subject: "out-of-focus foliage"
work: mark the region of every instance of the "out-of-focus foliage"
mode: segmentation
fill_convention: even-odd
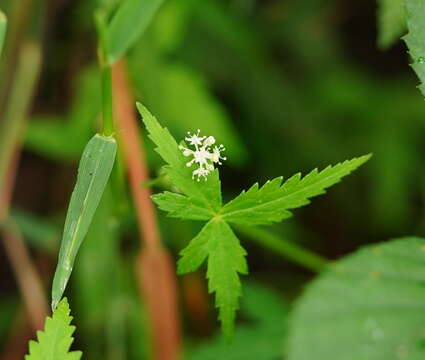
[[[20,210],[14,210],[12,213],[12,217],[15,222],[26,239],[33,247],[51,253],[58,250],[60,239],[60,231],[57,226],[50,221],[33,215],[33,214]]]
[[[8,299],[2,299],[0,302],[0,307],[2,310],[0,313],[0,346],[3,346],[4,342],[4,339],[6,339],[13,321],[13,317],[16,315],[16,299],[10,298]]]
[[[329,269],[310,285],[297,303],[292,316],[289,331],[288,360],[305,360],[312,359],[323,360],[333,358],[343,360],[368,359],[378,360],[391,359],[407,359],[416,360],[423,359],[425,353],[424,304],[425,289],[424,285],[425,271],[425,240],[421,238],[403,238],[386,243],[369,246],[331,265]]]
[[[378,44],[381,48],[388,48],[401,37],[406,28],[406,21],[405,0],[378,0],[379,5],[378,20],[379,29]]]
[[[244,292],[243,299],[241,303],[241,312],[246,319],[246,323],[236,326],[235,334],[230,344],[223,335],[219,334],[214,336],[211,340],[199,346],[191,351],[189,350],[185,360],[213,360],[217,359],[236,360],[273,360],[281,358],[283,346],[283,339],[286,334],[287,326],[288,306],[280,295],[268,288],[258,284],[249,282],[244,285]]]
[[[48,115],[37,115],[29,122],[26,134],[26,146],[29,150],[46,157],[58,160],[76,160],[80,157],[85,145],[90,138],[95,127],[96,119],[99,116],[101,104],[101,98],[99,74],[97,70],[92,68],[82,70],[77,79],[75,89],[75,96],[68,114]]]
[[[143,315],[140,310],[134,284],[134,280],[131,275],[132,269],[127,267],[124,261],[129,259],[122,258],[119,243],[118,236],[121,229],[112,194],[111,188],[107,188],[98,208],[87,236],[81,248],[80,254],[76,264],[73,290],[80,295],[75,298],[75,308],[80,317],[79,337],[85,346],[87,359],[103,359],[106,352],[109,360],[132,358],[138,358],[142,359],[147,357],[146,334],[143,324]],[[132,346],[128,349],[129,333],[134,338],[131,342]],[[97,339],[94,344],[91,339]],[[98,256],[100,251],[103,256]]]

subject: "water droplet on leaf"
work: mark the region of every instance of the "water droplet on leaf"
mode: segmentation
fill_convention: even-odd
[[[420,64],[424,64],[425,62],[425,57],[422,56],[418,58],[417,62]]]

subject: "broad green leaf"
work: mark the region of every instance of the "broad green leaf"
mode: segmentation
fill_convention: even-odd
[[[247,274],[248,270],[245,257],[247,252],[240,245],[239,241],[228,224],[220,219],[214,219],[207,223],[197,237],[192,240],[186,249],[181,252],[182,257],[179,261],[178,266],[178,271],[180,274],[196,270],[208,257],[208,268],[207,273],[209,293],[215,293],[216,301],[216,305],[219,309],[219,318],[221,322],[223,331],[226,336],[232,336],[234,329],[234,322],[236,310],[239,308],[239,298],[242,294],[241,285],[239,274]]]
[[[163,0],[126,0],[119,8],[112,19],[107,30],[107,55],[109,63],[112,64],[116,62],[132,46],[147,27],[163,2]]]
[[[304,294],[297,302],[291,320],[288,356],[288,360],[327,360],[331,359],[346,360],[381,360],[398,359],[419,360],[425,358],[425,239],[412,237],[399,239],[386,243],[368,246],[334,264],[307,288]]]
[[[117,146],[114,138],[103,136],[96,134],[88,143],[82,155],[78,171],[77,181],[73,192],[71,198],[65,223],[61,246],[57,265],[52,287],[52,308],[55,309],[63,294],[72,271],[72,268],[79,248],[88,230],[97,207],[104,191],[114,164]]]
[[[0,57],[3,49],[4,41],[6,33],[7,25],[7,19],[3,12],[0,9]]]
[[[310,172],[309,174],[302,178],[300,173],[296,174],[283,183],[281,177],[269,181],[263,186],[259,188],[258,184],[254,184],[248,191],[244,192],[224,206],[221,211],[222,217],[225,221],[238,224],[253,225],[269,224],[289,217],[293,214],[288,210],[303,206],[310,203],[309,198],[325,193],[325,189],[339,182],[341,178],[349,174],[369,159],[371,155],[366,155],[361,157],[350,160],[338,164],[333,167],[329,166],[320,172],[316,169]]]
[[[409,53],[413,61],[412,66],[420,80],[419,88],[425,97],[425,87],[424,83],[425,79],[425,10],[425,2],[421,0],[406,0],[407,20],[408,33],[404,38],[409,50]]]
[[[169,216],[182,219],[195,220],[201,220],[208,221],[212,216],[211,212],[205,209],[202,205],[202,203],[196,204],[199,202],[195,199],[191,199],[183,195],[165,191],[165,192],[158,194],[152,196],[152,198],[161,210],[167,211]]]
[[[29,345],[29,355],[25,355],[25,360],[79,360],[83,354],[79,351],[68,352],[73,341],[72,335],[75,330],[75,326],[70,325],[72,318],[70,315],[70,310],[66,297],[59,304],[52,317],[47,317],[46,319],[44,331],[38,331],[37,336],[38,342],[30,340]]]
[[[401,36],[406,29],[406,13],[404,0],[378,0],[379,5],[378,16],[378,26],[379,30],[378,39],[378,45],[382,48],[388,48],[395,42],[400,39]]]
[[[218,170],[213,171],[208,177],[206,181],[197,182],[192,179],[192,168],[186,166],[187,160],[178,148],[178,145],[176,141],[166,128],[163,128],[158,122],[142,104],[138,103],[137,106],[147,129],[150,137],[157,147],[156,150],[167,164],[166,171],[175,186],[192,200],[197,205],[201,206],[212,215],[218,212],[222,205],[221,192]]]
[[[235,360],[275,360],[281,358],[283,345],[283,341],[286,335],[288,311],[288,307],[285,300],[279,294],[264,286],[259,284],[248,282],[244,287],[244,294],[241,304],[241,312],[248,321],[238,326],[237,327],[230,346],[228,341],[222,334],[218,334],[208,341],[203,343],[192,351],[188,348],[186,360],[214,360],[218,359]]]

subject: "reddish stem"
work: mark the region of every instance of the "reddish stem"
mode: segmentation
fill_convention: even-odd
[[[149,180],[146,159],[134,106],[135,102],[129,83],[125,61],[121,61],[113,66],[112,76],[115,116],[121,138],[120,146],[122,146],[127,167],[131,190],[137,214],[139,229],[143,238],[142,249],[140,253],[137,272],[140,284],[143,292],[150,316],[151,324],[151,334],[153,338],[154,358],[158,360],[177,360],[180,355],[180,328],[177,305],[177,290],[175,273],[172,259],[161,244],[155,209],[150,197],[151,193],[149,188],[141,186]]]

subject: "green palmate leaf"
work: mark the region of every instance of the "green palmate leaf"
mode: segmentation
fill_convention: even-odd
[[[191,241],[188,247],[181,252],[182,257],[179,261],[178,266],[178,271],[180,274],[196,270],[208,257],[208,266],[207,275],[209,282],[208,288],[210,293],[216,293],[216,305],[219,309],[219,318],[222,324],[222,328],[225,335],[229,336],[233,333],[235,314],[239,306],[239,298],[241,295],[241,286],[239,274],[247,274],[248,270],[245,258],[246,254],[245,250],[240,245],[239,241],[228,224],[220,219],[214,219],[207,223],[198,236]]]
[[[213,171],[208,177],[207,181],[197,182],[192,180],[192,169],[186,166],[187,159],[182,154],[176,141],[166,128],[163,128],[158,122],[142,104],[138,103],[137,107],[149,132],[149,136],[156,145],[156,150],[168,164],[166,171],[174,185],[191,199],[183,200],[180,197],[180,201],[187,201],[204,208],[203,213],[209,213],[212,218],[220,209],[222,204],[221,191],[218,170]]]
[[[0,57],[2,52],[5,37],[7,25],[7,19],[3,12],[0,9]]]
[[[291,320],[288,356],[288,360],[327,360],[331,359],[346,360],[384,360],[395,359],[422,360],[425,356],[425,240],[420,238],[404,238],[382,244],[369,246],[337,262],[326,272],[310,285],[295,307]]]
[[[406,14],[404,0],[378,0],[379,5],[378,16],[378,29],[379,27],[378,45],[382,48],[387,48],[399,39],[405,30],[406,28]]]
[[[95,212],[103,193],[108,180],[115,160],[116,150],[116,143],[114,138],[103,136],[96,134],[88,143],[84,151],[79,165],[77,181],[73,192],[71,198],[65,223],[60,252],[52,287],[52,308],[54,309],[60,300],[63,294],[72,271],[72,268],[79,248],[88,230]]]
[[[70,315],[70,310],[66,297],[59,304],[52,317],[47,317],[46,319],[44,331],[38,331],[37,334],[38,342],[30,341],[29,346],[29,355],[25,355],[25,360],[79,360],[83,354],[79,351],[68,352],[73,341],[72,335],[75,330],[75,327],[70,325],[72,318]]]
[[[112,64],[118,60],[134,43],[147,27],[160,6],[163,2],[163,0],[125,0],[117,11],[107,29],[106,40],[106,47],[108,62]]]
[[[408,33],[404,38],[409,50],[409,52],[413,61],[412,66],[419,78],[421,83],[419,88],[425,97],[425,87],[424,83],[425,79],[425,10],[425,2],[421,0],[406,0],[407,20]]]
[[[293,215],[289,210],[300,207],[309,203],[309,198],[325,193],[325,189],[339,182],[341,178],[349,174],[369,159],[371,155],[366,155],[361,157],[352,159],[336,165],[332,167],[330,166],[320,172],[316,169],[311,172],[302,178],[300,173],[296,174],[283,183],[281,177],[273,179],[260,188],[257,184],[253,185],[248,191],[242,193],[223,207],[221,213],[224,220],[235,224],[254,225],[268,224],[280,221]]]
[[[183,192],[184,195],[166,192],[152,197],[161,209],[168,212],[170,216],[185,219],[208,221],[201,231],[181,253],[181,258],[178,263],[178,272],[181,274],[197,270],[206,260],[208,265],[207,274],[210,293],[215,293],[219,316],[224,334],[229,336],[233,333],[235,314],[239,306],[239,298],[241,294],[241,286],[239,274],[247,274],[246,253],[227,222],[238,224],[265,224],[281,220],[291,215],[288,210],[307,204],[311,197],[321,194],[330,186],[368,160],[369,155],[348,161],[325,169],[319,173],[316,169],[302,179],[300,173],[291,178],[282,185],[282,178],[274,179],[261,188],[256,185],[226,205],[222,207],[220,183],[217,170],[211,173],[205,182],[193,181],[191,168],[186,166],[187,159],[182,155],[177,143],[167,129],[162,127],[143,105],[138,104],[138,108],[142,116],[150,137],[157,146],[156,150],[168,164],[165,168],[173,185]],[[301,254],[295,247],[279,247],[280,251],[298,258]],[[275,241],[267,237],[268,246],[275,247]],[[308,257],[308,261],[314,261],[316,266],[320,267],[314,258]]]

